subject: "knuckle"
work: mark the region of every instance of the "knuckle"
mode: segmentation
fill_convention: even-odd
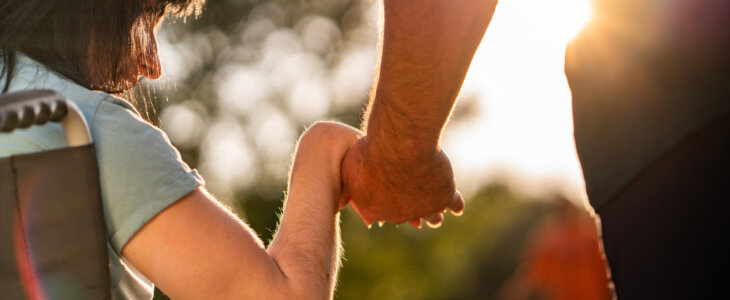
[[[319,121],[312,124],[303,134],[301,138],[302,143],[324,144],[333,145],[346,144],[348,147],[357,140],[357,131],[349,126],[340,123],[328,121]]]
[[[317,144],[333,140],[336,138],[335,129],[336,124],[329,122],[316,122],[307,129],[302,135],[301,139],[301,143],[317,143]]]
[[[313,123],[307,130],[306,133],[307,135],[320,136],[326,135],[333,130],[334,123],[330,122],[320,121]]]

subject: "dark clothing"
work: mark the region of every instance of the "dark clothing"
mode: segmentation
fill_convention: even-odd
[[[597,211],[601,219],[604,248],[619,300],[628,299],[711,299],[727,293],[725,284],[730,270],[730,220],[727,216],[730,206],[730,115],[714,123],[699,133],[682,142],[649,166],[612,200]]]
[[[565,69],[573,97],[573,108],[576,145],[586,183],[586,189],[592,207],[599,208],[611,199],[648,165],[684,139],[730,111],[730,1],[694,0],[697,5],[716,6],[707,8],[727,12],[716,16],[686,16],[691,10],[678,11],[687,0],[617,0],[595,2],[595,18],[567,48]],[[704,28],[713,24],[725,26],[719,32]],[[706,26],[695,25],[702,22],[711,23]]]
[[[722,271],[728,268],[728,225],[727,210],[730,199],[730,99],[730,1],[714,0],[595,0],[594,19],[567,48],[565,70],[572,91],[576,147],[583,171],[589,201],[601,218],[605,250],[619,299],[690,299],[721,292]]]

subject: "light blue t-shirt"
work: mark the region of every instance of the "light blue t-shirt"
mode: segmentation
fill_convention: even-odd
[[[112,275],[113,299],[152,299],[152,284],[121,256],[121,249],[139,229],[164,209],[204,183],[199,174],[182,161],[179,153],[172,145],[164,132],[142,119],[134,107],[124,100],[104,93],[89,90],[51,71],[44,66],[20,54],[9,92],[33,89],[51,89],[57,91],[80,108],[89,126],[96,150],[99,168],[101,191],[110,251],[110,263]],[[15,131],[10,134],[0,134],[0,157],[23,153],[35,152],[66,147],[65,135],[60,125],[54,123]],[[0,82],[5,83],[5,78],[0,78]]]

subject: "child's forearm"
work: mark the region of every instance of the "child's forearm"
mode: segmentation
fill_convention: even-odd
[[[293,298],[326,299],[332,297],[339,264],[340,246],[338,203],[341,193],[340,166],[343,155],[356,138],[354,129],[330,123],[321,123],[313,126],[307,131],[298,144],[289,183],[289,194],[285,204],[278,230],[267,251],[278,266],[294,292]]]
[[[317,299],[328,299],[332,298],[339,265],[340,249],[339,214],[330,209],[320,209],[325,206],[324,200],[331,200],[318,197],[310,193],[293,191],[286,202],[277,234],[267,251],[282,272],[296,298]]]

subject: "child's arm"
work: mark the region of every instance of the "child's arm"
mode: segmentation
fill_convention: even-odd
[[[141,229],[123,248],[123,255],[163,291],[174,299],[325,299],[332,298],[339,263],[339,227],[338,202],[341,194],[340,165],[345,153],[356,140],[359,132],[353,128],[333,123],[317,123],[306,131],[299,141],[290,177],[288,198],[285,204],[279,228],[268,250],[249,227],[202,189],[194,191],[163,211]]]

